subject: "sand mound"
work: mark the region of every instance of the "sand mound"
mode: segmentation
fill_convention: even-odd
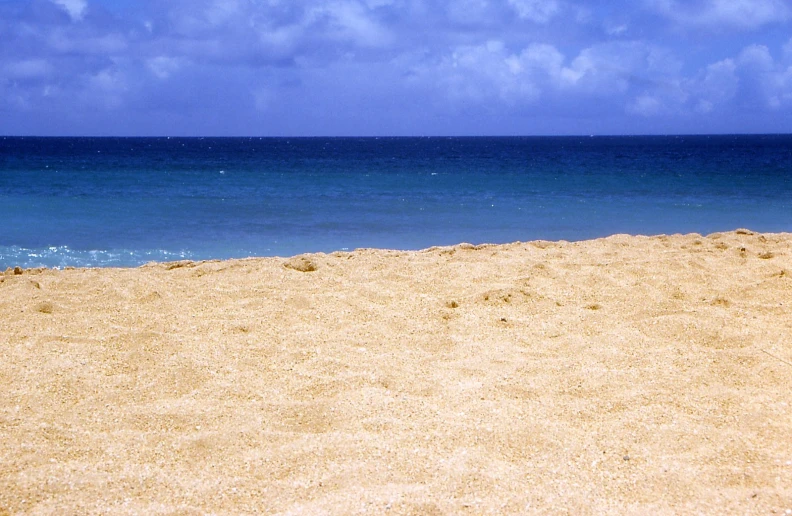
[[[682,513],[784,514],[792,501],[792,234],[758,234],[742,230],[707,236],[614,237],[581,243],[543,242],[437,248],[419,252],[369,250],[300,257],[150,265],[136,269],[8,270],[0,285],[0,514],[204,514],[208,513],[457,514],[549,512],[633,514]]]

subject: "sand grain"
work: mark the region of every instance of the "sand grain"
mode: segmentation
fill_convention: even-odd
[[[135,269],[8,270],[0,287],[0,514],[204,514],[208,513],[457,514],[549,512],[634,514],[691,513],[783,514],[792,504],[792,235],[760,234],[742,230],[707,236],[614,237],[581,243],[539,242],[429,249],[418,252],[370,250],[299,257],[149,265]]]

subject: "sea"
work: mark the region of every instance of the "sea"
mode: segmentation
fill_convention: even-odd
[[[0,137],[0,272],[8,267],[128,267],[154,261],[205,260],[380,248],[411,250],[461,243],[502,243],[542,239],[576,241],[622,233],[637,234],[709,233],[744,228],[764,232],[792,232],[792,135],[715,135],[697,136],[290,138],[235,137],[231,138]]]

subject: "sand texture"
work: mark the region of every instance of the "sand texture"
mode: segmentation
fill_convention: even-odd
[[[532,512],[584,514],[792,514],[792,234],[756,234],[742,230],[722,234],[645,237],[618,236],[579,243],[528,242],[497,246],[461,245],[415,252],[372,250],[282,258],[152,264],[135,269],[8,270],[0,279],[0,514],[505,514]]]

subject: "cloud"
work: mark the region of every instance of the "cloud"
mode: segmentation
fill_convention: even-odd
[[[548,43],[533,43],[517,51],[511,51],[501,40],[492,40],[481,45],[458,46],[434,68],[420,70],[421,81],[443,88],[443,96],[450,103],[469,108],[476,106],[499,106],[504,109],[515,107],[530,111],[554,109],[558,112],[574,111],[578,113],[602,112],[608,105],[632,114],[651,115],[667,112],[685,97],[679,86],[680,62],[664,49],[640,42],[617,42],[601,44],[586,48],[570,59],[555,46]]]
[[[579,91],[587,91],[591,93],[604,92],[614,93],[627,91],[630,84],[630,79],[633,75],[633,70],[639,67],[638,61],[642,59],[640,48],[640,44],[628,43],[598,45],[584,49],[563,71],[563,78],[566,85]]]
[[[639,41],[619,41],[595,45],[581,51],[563,71],[563,77],[567,85],[577,90],[597,95],[606,95],[626,92],[635,87],[643,87],[665,82],[676,76],[681,66],[680,62],[668,51],[658,46]]]
[[[444,85],[449,99],[453,101],[467,102],[472,101],[486,103],[494,99],[498,99],[509,104],[522,104],[535,102],[549,86],[552,81],[557,80],[564,58],[553,45],[533,44],[517,53],[509,52],[502,41],[492,40],[481,45],[456,47],[450,55],[444,58],[438,67],[423,72],[427,81]]]
[[[649,94],[642,94],[627,104],[627,113],[645,116],[653,116],[659,114],[663,109],[663,105],[659,99]]]
[[[146,60],[146,65],[151,72],[153,74],[158,78],[164,80],[170,78],[174,73],[178,71],[181,65],[179,57],[177,58],[166,56],[158,56]]]
[[[761,73],[769,71],[774,67],[774,61],[768,48],[763,45],[753,44],[743,49],[737,58],[739,63],[745,68],[751,69]]]
[[[552,18],[560,12],[561,8],[560,3],[556,0],[508,0],[509,5],[515,10],[519,18],[542,24],[546,23]]]
[[[784,22],[792,17],[792,8],[787,0],[698,0],[690,1],[668,0],[648,0],[649,8],[675,22],[686,26],[720,28],[734,28],[752,30],[769,24]]]
[[[65,9],[73,21],[79,21],[83,19],[87,6],[87,0],[51,0],[57,5]]]
[[[423,126],[437,130],[500,132],[503,126],[536,133],[546,127],[563,128],[564,120],[586,121],[595,129],[608,119],[612,133],[629,122],[649,130],[660,120],[723,122],[725,127],[744,117],[763,117],[776,127],[792,127],[792,40],[789,36],[792,6],[787,0],[655,0],[600,2],[573,0],[61,0],[0,1],[0,132],[13,133],[27,127],[50,131],[56,118],[66,127],[89,127],[90,123],[130,124],[129,132],[167,122],[168,130],[211,133],[214,126],[238,133],[281,130],[296,133],[358,132],[358,126],[387,134],[389,126],[419,132]]]
[[[769,48],[763,45],[752,44],[744,48],[736,55],[707,65],[689,77],[678,76],[677,81],[670,81],[663,86],[646,90],[627,103],[627,113],[649,117],[669,114],[683,116],[699,115],[707,117],[726,114],[734,116],[738,113],[760,113],[772,118],[780,110],[792,108],[792,66],[773,58]]]
[[[335,1],[312,8],[307,11],[304,26],[309,27],[325,26],[326,34],[333,39],[350,41],[366,47],[372,46],[376,47],[386,45],[391,42],[391,37],[387,29],[380,24],[373,18],[370,7],[355,1]]]
[[[778,110],[792,107],[792,66],[785,64],[783,60],[775,60],[766,46],[753,44],[746,47],[735,57],[725,59],[709,65],[686,83],[695,111],[705,114],[721,111],[733,112],[740,109],[744,109],[756,112],[764,112],[769,115]]]
[[[158,53],[179,54],[197,62],[247,63],[253,65],[273,64],[280,66],[293,63],[299,59],[327,60],[359,51],[387,50],[396,40],[389,27],[380,19],[394,8],[389,0],[317,0],[302,2],[285,2],[279,1],[255,2],[236,0],[177,0],[166,3],[159,17],[148,21],[149,31],[159,47]]]
[[[775,110],[792,105],[792,66],[786,66],[783,61],[776,62],[766,46],[754,44],[747,47],[739,54],[737,60],[741,77],[742,88],[752,96],[756,102]]]
[[[512,106],[544,111],[550,107],[560,113],[573,104],[579,112],[595,112],[608,105],[617,110],[620,105],[624,114],[650,118],[660,116],[689,116],[731,112],[739,109],[776,111],[792,106],[792,66],[773,58],[768,47],[756,44],[745,47],[737,55],[707,65],[689,76],[685,75],[681,61],[668,49],[638,41],[604,43],[583,49],[574,57],[566,57],[555,45],[534,43],[518,51],[510,51],[503,41],[492,40],[487,43],[457,47],[432,70],[421,70],[422,81],[435,84],[444,89],[443,97],[453,104],[467,107],[500,105],[504,110]]]
[[[532,24],[546,25],[563,11],[564,6],[561,0],[446,0],[445,14],[451,23],[471,27],[500,27],[507,26],[516,22],[525,25],[525,21]]]
[[[627,33],[630,27],[626,24],[613,25],[611,24],[606,24],[605,29],[606,33],[610,36],[621,36]]]
[[[725,105],[736,96],[739,85],[739,78],[736,72],[737,66],[733,59],[726,59],[710,65],[694,79],[688,82],[688,88],[695,97],[695,110],[702,113],[710,113],[717,107]]]

